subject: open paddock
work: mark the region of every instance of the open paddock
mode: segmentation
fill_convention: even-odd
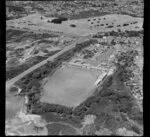
[[[64,66],[56,71],[51,77],[47,78],[46,77],[47,81],[44,85],[43,88],[44,91],[40,101],[50,103],[63,105],[71,107],[75,107],[77,106],[86,99],[93,94],[95,88],[94,83],[97,79],[99,75],[100,72],[99,72],[95,70],[89,70],[77,67],[71,66]]]

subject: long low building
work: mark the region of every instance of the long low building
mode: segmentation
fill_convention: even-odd
[[[98,86],[97,85],[102,82],[107,75],[107,72],[103,72],[98,78],[94,84],[94,85]]]
[[[111,75],[115,72],[116,68],[114,67],[110,68],[107,72],[104,71],[98,78],[94,84],[95,85],[97,86],[98,85],[104,81],[106,77]]]

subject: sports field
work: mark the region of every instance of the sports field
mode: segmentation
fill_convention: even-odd
[[[57,70],[53,75],[54,76],[49,77],[47,83],[43,86],[44,90],[44,94],[41,98],[41,102],[45,102],[57,104],[74,107],[78,105],[82,102],[94,92],[94,83],[96,80],[98,76],[98,72],[94,70],[88,70],[71,66],[66,66]]]

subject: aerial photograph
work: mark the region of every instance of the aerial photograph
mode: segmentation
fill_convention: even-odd
[[[90,136],[143,136],[143,44],[144,0],[77,0],[29,1],[16,1],[6,0],[6,53],[5,106],[5,136],[39,136],[41,135],[50,136],[54,135],[59,136],[71,135]]]

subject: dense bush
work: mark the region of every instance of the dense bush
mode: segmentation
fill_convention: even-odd
[[[56,104],[41,103],[35,103],[37,104],[32,104],[32,113],[35,114],[43,114],[49,112],[55,112],[59,114],[63,114],[63,113],[67,115],[71,115],[72,113],[72,108],[71,108],[64,106]]]
[[[103,33],[105,34],[98,33],[92,37],[99,38],[100,38],[104,36],[112,36],[121,37],[119,36],[124,37],[138,37],[142,35],[143,34],[143,30],[139,31],[130,31],[126,30],[125,32],[120,31],[116,32],[114,31]]]
[[[83,58],[88,59],[86,58],[91,58],[93,55],[94,57],[94,55],[93,51],[87,50],[87,49],[81,52],[85,55],[84,56]]]
[[[132,124],[131,128],[135,133],[140,134],[141,134],[141,132],[139,128],[137,126],[133,125]]]
[[[135,65],[134,60],[135,56],[139,55],[137,54],[139,53],[135,50],[131,50],[133,51],[123,52],[117,57],[117,61],[116,65],[119,69],[120,67],[121,72],[120,75],[121,81],[125,82],[129,80],[134,76],[132,68],[131,70],[130,67]]]
[[[43,39],[44,38],[45,39],[51,37],[57,37],[57,35],[55,34],[46,34],[48,33],[37,34],[35,33],[22,30],[8,29],[6,32],[6,41],[8,41],[21,42],[22,41],[30,38],[35,40],[39,39]]]
[[[37,57],[34,57],[25,63],[21,65],[15,67],[11,67],[7,70],[6,71],[6,80],[13,78],[26,70],[36,64],[47,58],[48,57],[35,56]]]
[[[120,73],[120,80],[123,82],[129,81],[133,76],[134,78],[133,70],[131,70],[127,69],[129,70],[125,69]]]
[[[9,12],[13,12],[11,11],[16,12],[25,12],[25,9],[22,7],[17,6],[9,5]]]
[[[113,28],[115,26],[109,26],[106,28]]]

